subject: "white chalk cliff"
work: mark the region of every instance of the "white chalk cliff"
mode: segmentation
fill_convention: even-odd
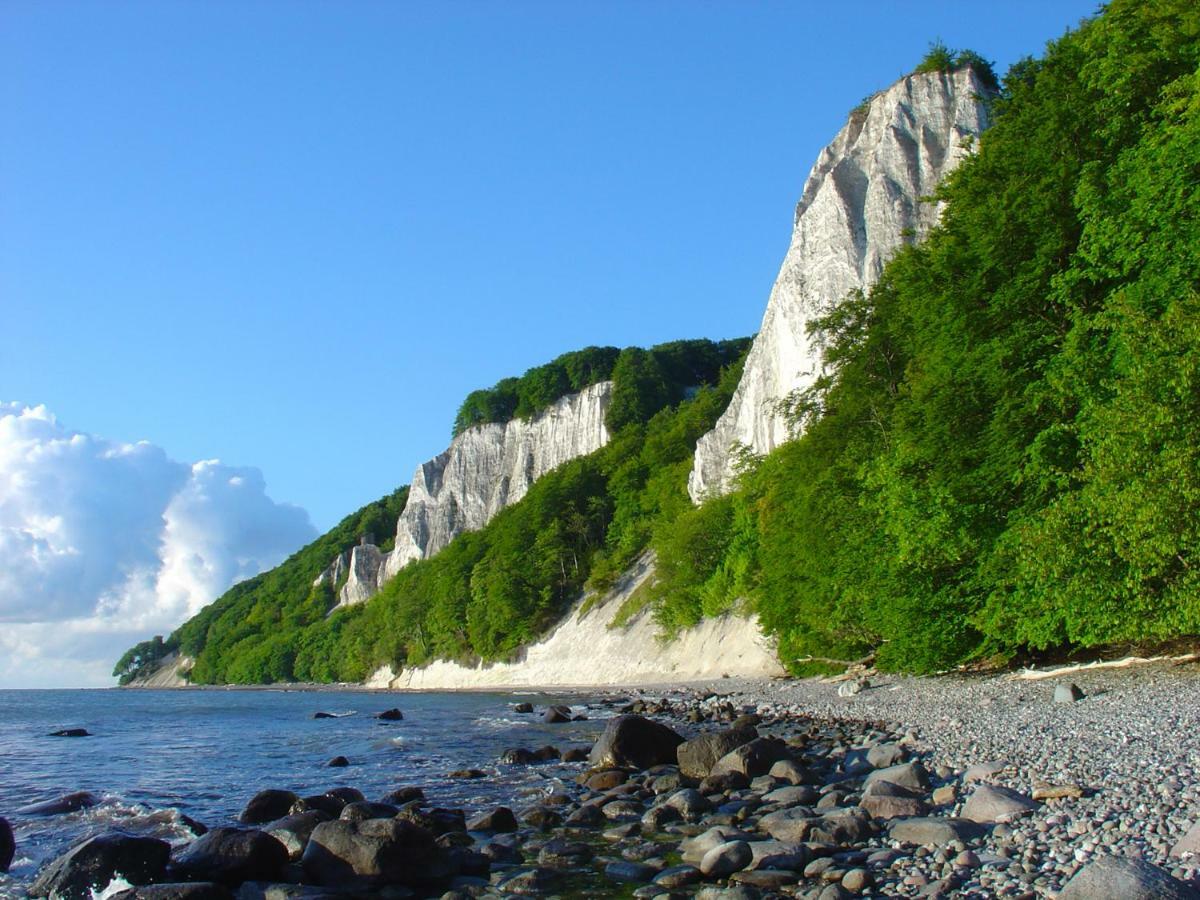
[[[416,468],[405,507],[398,520],[394,550],[384,554],[374,544],[364,543],[339,556],[316,580],[337,586],[339,607],[364,602],[409,562],[434,556],[461,533],[481,529],[500,511],[522,499],[537,479],[572,459],[595,452],[606,444],[609,436],[605,423],[613,383],[604,381],[564,397],[530,419],[473,426],[454,438],[446,451]]]
[[[821,353],[805,330],[808,323],[854,292],[872,287],[886,262],[903,244],[919,239],[938,221],[939,205],[922,201],[971,151],[971,143],[987,126],[986,96],[990,93],[971,68],[954,72],[908,75],[870,99],[865,108],[857,109],[830,145],[821,152],[808,177],[795,214],[792,239],[768,302],[767,309],[732,401],[711,432],[699,439],[688,491],[695,502],[728,489],[735,476],[739,447],[764,455],[792,436],[778,405],[794,392],[809,387],[820,373]]]

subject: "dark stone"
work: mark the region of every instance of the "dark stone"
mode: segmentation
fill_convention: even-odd
[[[25,806],[16,810],[17,815],[31,816],[52,815],[76,811],[94,806],[100,802],[98,798],[89,792],[84,791],[68,794],[54,799]]]
[[[204,834],[209,830],[207,826],[185,814],[179,812],[179,817],[180,823],[184,825],[194,836],[200,836]]]
[[[749,787],[750,779],[744,773],[731,771],[715,775],[709,775],[700,782],[698,789],[702,794],[711,794],[716,793],[727,794],[734,791],[743,790]]]
[[[313,719],[333,719],[338,717],[333,714],[319,711],[313,714]]]
[[[428,831],[435,836],[451,832],[466,830],[465,816],[462,810],[458,809],[432,808],[427,810],[419,808],[417,804],[408,804],[398,812],[396,818],[416,825]]]
[[[750,742],[740,745],[719,759],[710,770],[710,775],[718,775],[728,772],[736,772],[752,778],[767,774],[776,762],[792,758],[787,744],[774,738],[756,738]]]
[[[552,892],[558,889],[562,880],[561,874],[553,870],[539,867],[519,871],[501,881],[497,886],[500,891],[506,894],[513,894],[526,896],[543,894]]]
[[[591,790],[601,792],[608,791],[625,783],[628,779],[628,774],[620,769],[609,769],[588,774],[582,783]]]
[[[1125,900],[1197,900],[1200,896],[1200,890],[1173,877],[1166,871],[1142,860],[1111,856],[1100,856],[1080,869],[1058,895],[1059,900],[1107,900],[1111,898]]]
[[[377,714],[376,718],[383,721],[401,721],[404,717],[402,711],[396,707]]]
[[[511,748],[505,750],[501,756],[499,761],[503,764],[516,765],[529,765],[537,761],[535,754],[531,751],[525,748]]]
[[[239,820],[242,824],[253,825],[262,824],[280,819],[293,811],[293,807],[300,798],[294,793],[290,791],[267,789],[259,792],[252,798],[239,816]]]
[[[645,883],[650,881],[657,875],[659,870],[653,866],[644,863],[628,861],[615,861],[608,864],[605,868],[605,874],[608,879],[620,883]]]
[[[564,821],[562,815],[548,807],[538,805],[522,812],[521,819],[527,824],[545,830],[558,826]]]
[[[349,760],[344,756],[338,755],[328,761],[327,766],[330,767],[346,767],[350,765]]]
[[[31,897],[51,896],[65,900],[90,900],[94,892],[102,890],[119,875],[131,884],[142,885],[162,879],[170,854],[170,846],[167,842],[152,838],[135,836],[118,832],[109,832],[83,841],[42,869],[28,891]]]
[[[534,752],[533,756],[537,762],[551,762],[561,758],[561,752],[553,746],[547,745]]]
[[[399,819],[372,819],[361,822],[332,821],[320,824],[313,832],[302,858],[302,866],[307,877],[318,884],[336,886],[359,886],[395,883],[413,885],[428,876],[448,875],[438,865],[440,858],[431,833],[418,825]]]
[[[589,755],[589,750],[585,748],[572,748],[567,750],[563,753],[561,758],[563,762],[567,763],[582,762],[586,762]]]
[[[467,831],[481,831],[499,833],[508,833],[517,831],[518,823],[511,809],[502,806],[471,819],[467,824]]]
[[[80,737],[93,736],[86,729],[80,728],[70,728],[52,732],[47,736],[60,737]]]
[[[588,844],[563,838],[555,838],[543,845],[538,854],[537,861],[540,866],[547,866],[555,868],[575,868],[583,866],[592,860],[594,852]]]
[[[479,769],[462,769],[450,772],[447,777],[458,779],[478,779],[486,777],[487,773]]]
[[[366,799],[362,792],[357,789],[350,787],[337,787],[325,792],[326,796],[340,800],[345,804],[349,803],[358,802]]]
[[[618,716],[608,721],[604,731],[591,750],[589,761],[593,767],[646,769],[659,764],[676,762],[676,749],[685,739],[665,725],[632,714]]]
[[[482,853],[468,847],[455,847],[448,850],[445,855],[447,867],[450,872],[460,876],[485,878],[490,875],[491,867],[491,859]]]
[[[569,722],[572,720],[572,714],[570,708],[562,705],[555,705],[547,708],[542,715],[542,721],[546,723],[555,724]]]
[[[110,900],[234,900],[234,895],[226,886],[209,882],[159,884],[136,887],[122,891],[111,896]]]
[[[515,713],[524,714],[528,714],[533,712],[533,707],[531,703],[525,702],[516,703],[513,708]]]
[[[388,803],[398,806],[402,806],[413,801],[425,800],[425,796],[422,789],[418,787],[401,787],[390,792],[381,799],[381,802]]]
[[[221,827],[213,829],[187,846],[176,856],[171,873],[182,880],[213,881],[235,886],[247,881],[276,881],[289,860],[289,850],[280,840],[261,830]]]
[[[318,824],[331,820],[332,816],[326,812],[319,810],[308,811],[289,815],[266,825],[263,830],[282,843],[288,851],[290,860],[294,862],[299,860],[312,832]]]
[[[595,826],[603,823],[607,820],[599,805],[594,803],[588,803],[579,807],[566,818],[565,824],[569,826]]]
[[[325,813],[332,818],[338,817],[346,804],[344,800],[324,794],[298,799],[289,809],[289,814],[297,814],[312,811],[319,811]]]
[[[339,818],[348,821],[361,821],[373,818],[392,818],[399,812],[399,808],[391,804],[371,802],[363,800],[347,804],[342,810]]]
[[[8,872],[10,865],[15,853],[15,840],[11,826],[7,819],[0,817],[0,872]]]
[[[683,775],[701,779],[707,777],[717,761],[738,747],[753,741],[758,735],[753,727],[745,727],[726,731],[704,734],[680,744],[677,749],[677,755],[680,771]]]

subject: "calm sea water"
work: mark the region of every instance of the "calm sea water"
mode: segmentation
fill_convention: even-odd
[[[289,789],[303,796],[343,785],[356,787],[372,800],[400,786],[420,785],[432,803],[474,810],[513,796],[548,792],[578,772],[579,766],[497,767],[496,760],[505,748],[522,746],[534,749],[549,743],[561,748],[592,742],[608,712],[587,706],[578,696],[549,695],[284,691],[79,691],[0,691],[0,811],[14,826],[18,850],[10,874],[0,876],[0,896],[21,896],[41,864],[88,835],[116,827],[180,842],[191,837],[179,820],[182,813],[208,825],[230,824],[256,790],[269,787]],[[43,818],[15,814],[23,806],[85,789],[104,799],[91,809]],[[512,704],[524,700],[535,704],[564,703],[591,716],[586,722],[551,725],[512,712]],[[482,768],[493,777],[476,780],[448,779],[446,774],[461,768]],[[87,728],[92,738],[53,738],[47,733],[64,728]],[[382,723],[372,716],[391,707],[403,709],[402,722]],[[337,754],[349,757],[351,767],[330,769],[325,763]],[[312,719],[317,710],[347,715],[331,719]]]

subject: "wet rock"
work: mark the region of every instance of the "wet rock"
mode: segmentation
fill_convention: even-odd
[[[8,872],[15,853],[15,840],[11,826],[7,819],[0,817],[0,873]]]
[[[1058,895],[1058,900],[1106,900],[1110,898],[1125,900],[1197,900],[1200,896],[1199,890],[1176,879],[1164,870],[1142,860],[1107,855],[1099,857],[1079,870]]]
[[[517,831],[518,825],[516,818],[511,809],[502,806],[473,818],[467,824],[467,831],[480,831],[498,833],[509,833]]]
[[[658,873],[653,879],[654,884],[667,889],[683,887],[697,883],[702,880],[703,876],[699,869],[691,865],[684,864],[667,868]]]
[[[1081,689],[1073,683],[1056,685],[1054,692],[1054,702],[1068,704],[1076,702],[1083,699],[1085,695]]]
[[[52,732],[47,736],[60,737],[82,737],[93,736],[86,729],[80,728],[70,728],[68,729],[63,729]]]
[[[399,807],[411,802],[416,801],[424,800],[425,796],[422,788],[409,786],[396,789],[381,797],[381,802],[392,804]]]
[[[588,749],[582,748],[570,748],[562,754],[562,761],[567,763],[582,762],[586,762],[589,755]]]
[[[562,754],[558,749],[549,745],[540,748],[532,754],[536,762],[551,762],[560,759]]]
[[[513,708],[514,712],[520,714],[528,714],[533,712],[533,707],[531,703],[525,702],[516,703]]]
[[[383,721],[401,721],[404,717],[402,711],[396,707],[377,714],[376,718]]]
[[[339,755],[329,760],[327,764],[328,767],[346,767],[350,765],[349,760],[344,756]]]
[[[339,717],[334,714],[322,711],[317,711],[319,712],[314,713],[312,718],[316,720],[327,719],[334,719]]]
[[[748,866],[752,860],[753,855],[748,842],[741,840],[736,840],[720,844],[707,851],[701,860],[699,868],[704,876],[712,878],[723,878]]]
[[[708,776],[714,765],[724,756],[738,747],[748,743],[758,736],[753,726],[725,731],[703,734],[679,745],[676,752],[680,771],[683,775],[700,779]]]
[[[521,812],[521,820],[530,826],[544,830],[556,827],[563,823],[563,816],[558,812],[543,805],[537,805]]]
[[[749,868],[753,869],[802,871],[811,860],[811,851],[803,844],[786,842],[777,840],[765,840],[750,843],[753,858]]]
[[[547,708],[543,713],[541,718],[544,723],[556,724],[568,722],[572,721],[572,713],[569,707],[560,705],[555,705]]]
[[[28,890],[31,897],[53,897],[57,900],[91,900],[94,894],[102,890],[115,878],[120,877],[134,886],[162,880],[170,854],[170,845],[165,841],[115,832],[90,837],[79,843],[44,867]]]
[[[609,769],[588,774],[584,781],[584,785],[593,791],[602,792],[608,791],[628,781],[628,773],[620,769]]]
[[[338,817],[343,820],[355,822],[373,818],[391,818],[398,814],[399,810],[395,805],[364,800],[346,804]]]
[[[256,793],[240,814],[238,821],[243,824],[252,825],[264,824],[287,816],[292,810],[294,805],[300,798],[291,791],[268,789]]]
[[[774,738],[757,738],[736,748],[719,759],[713,766],[709,773],[710,777],[730,773],[740,774],[750,778],[767,774],[775,763],[790,758],[791,754],[785,743]]]
[[[676,762],[676,748],[683,742],[683,738],[669,727],[637,715],[619,715],[608,722],[604,731],[591,750],[589,761],[593,767],[647,769],[655,765]]]
[[[110,895],[110,900],[234,900],[234,895],[226,886],[210,882],[200,882],[196,883],[176,883],[158,884],[135,887]]]
[[[1017,791],[1004,787],[985,784],[980,784],[968,798],[962,809],[962,817],[979,823],[992,824],[1012,821],[1040,807],[1037,803]]]
[[[945,846],[954,841],[967,842],[981,837],[987,833],[987,829],[979,823],[961,818],[918,817],[893,821],[889,828],[889,837],[893,840],[904,844]]]
[[[222,827],[213,829],[186,846],[175,858],[171,867],[172,875],[182,881],[213,881],[235,886],[247,881],[276,881],[289,860],[289,850],[280,840],[261,830]],[[325,827],[331,823],[322,823],[315,828]]]
[[[438,867],[439,854],[430,831],[411,822],[399,819],[372,819],[360,822],[333,821],[319,824],[312,834],[301,861],[305,875],[315,883],[333,886],[368,886],[395,883],[411,885],[449,875]]]
[[[741,772],[724,772],[716,775],[711,774],[700,782],[698,790],[705,795],[714,794],[725,794],[748,788],[751,780]]]
[[[53,815],[77,811],[97,805],[100,801],[96,796],[89,792],[83,791],[64,795],[57,798],[28,805],[15,810],[18,815],[31,816]]]
[[[513,765],[530,765],[537,761],[537,759],[533,752],[525,748],[509,748],[504,751],[499,760],[500,764]]]
[[[744,870],[733,873],[730,877],[731,882],[756,888],[762,891],[774,892],[790,885],[796,884],[800,880],[800,875],[793,871],[762,869],[764,870]]]
[[[620,883],[645,883],[650,881],[657,875],[659,870],[654,866],[639,862],[622,860],[612,862],[606,865],[604,873],[609,880]]]
[[[426,809],[420,808],[419,804],[408,804],[395,815],[398,820],[406,821],[425,829],[435,836],[450,832],[466,830],[465,814],[462,810],[441,808],[437,807]]]
[[[471,768],[473,769],[465,769],[455,770],[447,774],[449,778],[470,780],[479,779],[487,777],[487,773],[483,770]]]
[[[596,826],[607,821],[598,804],[590,803],[581,806],[565,818],[565,825],[576,827],[583,826]]]
[[[536,896],[556,891],[562,882],[562,877],[560,873],[552,869],[537,867],[530,869],[522,870],[503,879],[497,886],[502,893],[523,896]]]
[[[653,806],[642,815],[641,822],[643,833],[650,833],[662,831],[664,826],[670,823],[681,821],[683,817],[678,809],[665,805]]]
[[[323,822],[330,821],[333,816],[321,810],[312,810],[289,815],[265,825],[263,829],[282,844],[287,849],[290,861],[294,862],[299,860],[315,827]]]

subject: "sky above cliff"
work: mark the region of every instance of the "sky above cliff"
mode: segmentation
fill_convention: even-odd
[[[12,0],[0,10],[0,323],[0,687],[101,684],[124,646],[174,625],[236,579],[270,565],[352,510],[408,481],[415,466],[445,447],[456,407],[466,392],[585,344],[644,345],[684,337],[731,337],[755,332],[789,238],[793,209],[812,161],[860,100],[913,68],[933,39],[975,49],[1003,69],[1096,10],[1094,2],[920,3],[751,3],[41,3]]]

